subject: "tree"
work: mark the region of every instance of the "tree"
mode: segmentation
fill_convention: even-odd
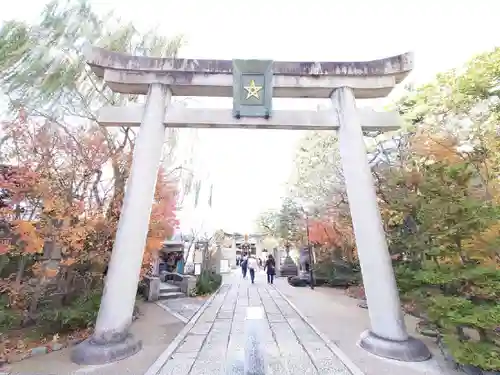
[[[289,249],[291,245],[299,241],[303,238],[300,222],[303,216],[299,207],[293,199],[285,197],[282,202],[280,210],[278,214],[278,219],[276,228],[279,236],[284,242],[285,248]]]
[[[282,200],[281,206],[279,210],[269,210],[261,213],[257,221],[258,228],[268,236],[278,239],[283,242],[284,246],[288,249],[295,244],[298,244],[303,238],[303,234],[305,233],[302,221],[303,221],[303,214],[300,208],[292,198],[286,197]]]
[[[455,359],[462,364],[474,365],[485,370],[498,370],[500,366],[500,353],[497,328],[500,317],[497,302],[500,295],[499,273],[498,234],[500,208],[498,204],[499,148],[497,124],[499,111],[497,86],[499,77],[500,48],[472,59],[464,68],[438,75],[435,81],[408,93],[398,105],[408,122],[407,150],[412,150],[408,157],[400,159],[400,167],[387,169],[379,190],[384,197],[385,214],[391,247],[404,255],[397,267],[398,282],[404,298],[413,298],[424,311]]]
[[[316,252],[319,259],[336,257],[341,256],[353,261],[355,254],[354,243],[343,174],[340,162],[337,136],[332,133],[315,131],[306,133],[297,149],[294,162],[295,168],[290,179],[290,196],[301,200],[305,205],[313,207],[314,215],[310,215],[309,224],[310,240],[318,246]]]
[[[103,143],[99,133],[90,128],[73,129],[72,138],[58,127],[52,127],[46,120],[27,118],[2,124],[3,134],[13,134],[0,148],[0,154],[8,158],[11,164],[0,169],[0,189],[2,196],[1,220],[9,226],[13,240],[8,248],[0,254],[1,265],[0,298],[8,300],[0,312],[2,316],[16,316],[17,326],[33,324],[41,325],[50,332],[54,328],[53,321],[44,320],[49,310],[60,309],[56,327],[68,327],[68,315],[77,320],[73,328],[86,327],[95,316],[81,310],[91,304],[93,309],[97,309],[103,280],[95,272],[103,268],[108,258],[116,228],[106,215],[111,196],[97,189],[91,172],[98,162],[103,162],[108,158],[100,147]],[[161,246],[161,242],[172,233],[177,224],[176,214],[177,181],[173,180],[160,169],[158,178],[145,251],[144,264],[149,267]],[[17,262],[17,273],[10,272],[7,264]],[[0,320],[0,332],[5,329]],[[77,295],[80,301],[74,302]],[[93,162],[86,165],[85,160]]]
[[[310,219],[309,222],[309,238],[311,242],[320,245],[325,245],[331,247],[339,247],[341,244],[341,234],[334,223],[330,223],[322,221],[318,219]]]
[[[173,57],[182,43],[179,37],[169,40],[152,32],[141,34],[131,24],[125,25],[112,16],[98,17],[84,0],[59,3],[54,1],[48,5],[39,22],[29,25],[14,21],[5,23],[0,29],[0,79],[2,90],[9,102],[11,119],[1,124],[0,163],[5,166],[0,172],[0,214],[15,234],[6,254],[0,255],[1,264],[0,299],[4,302],[0,308],[0,316],[16,316],[16,324],[37,324],[53,334],[63,329],[86,328],[96,317],[103,280],[96,271],[103,268],[112,247],[134,146],[134,132],[131,128],[106,129],[96,124],[95,111],[103,105],[119,105],[139,101],[139,97],[114,94],[89,71],[82,54],[83,42],[89,42],[117,51]],[[146,249],[146,263],[160,241],[165,239],[177,224],[175,216],[178,182],[174,172],[180,168],[173,163],[177,133],[170,129],[156,191]],[[17,263],[17,275],[7,264]],[[6,328],[0,320],[0,333]]]
[[[97,79],[86,65],[82,52],[85,43],[101,46],[115,51],[166,57],[176,55],[183,42],[183,38],[179,36],[169,39],[157,35],[154,30],[143,34],[139,33],[132,24],[124,24],[111,14],[101,17],[96,14],[87,1],[70,1],[64,2],[52,1],[47,6],[38,23],[29,25],[14,21],[8,22],[0,29],[0,79],[2,90],[7,96],[12,110],[17,113],[40,117],[49,121],[52,126],[57,126],[70,137],[74,137],[70,124],[80,123],[86,126],[96,126],[95,111],[103,105],[123,105],[140,100],[138,96],[113,94],[103,83]],[[133,147],[135,133],[131,128],[109,129],[100,127],[95,129],[100,135],[107,155],[105,167],[112,169],[112,197],[107,208],[107,216],[117,221],[130,165],[130,151]],[[97,187],[103,184],[104,168],[96,168],[91,171]],[[176,130],[169,129],[167,154],[174,150],[176,139]]]
[[[264,232],[268,236],[272,237],[279,238],[278,230],[278,226],[279,222],[278,212],[273,210],[267,210],[269,211],[262,212],[259,216],[257,220],[257,225],[258,231]]]
[[[338,149],[338,140],[335,134],[328,132],[316,131],[306,132],[297,149],[294,161],[295,168],[292,173],[289,183],[292,197],[297,197],[311,205],[325,209],[336,208],[340,207],[345,208],[346,197],[343,174],[340,163],[340,157]]]
[[[176,228],[178,228],[179,223],[176,216],[177,202],[177,185],[176,181],[171,181],[162,168],[159,169],[157,180],[155,194],[151,215],[148,235],[146,245],[145,254],[143,260],[143,274],[147,273],[151,267],[155,266],[159,256],[159,252],[162,247],[165,240],[172,237]]]
[[[442,340],[459,363],[470,364],[489,370],[500,369],[500,354],[498,329],[499,313],[497,302],[500,289],[499,264],[500,140],[498,128],[499,115],[500,47],[475,57],[463,67],[438,75],[434,81],[417,88],[410,88],[395,105],[405,120],[406,126],[398,131],[386,134],[366,134],[369,161],[376,185],[378,198],[403,300],[410,301],[418,307],[436,328]],[[342,242],[352,233],[340,171],[335,168],[339,158],[327,159],[336,152],[337,140],[332,136],[320,138],[320,134],[309,133],[301,144],[296,157],[296,170],[291,180],[291,196],[301,198],[318,208],[319,215],[311,220],[310,235],[317,242],[328,240],[333,228],[338,228]]]

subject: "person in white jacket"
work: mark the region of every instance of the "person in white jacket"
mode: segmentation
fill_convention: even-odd
[[[248,259],[248,267],[252,284],[254,284],[255,277],[255,273],[258,269],[258,263],[256,259],[253,255],[250,255]]]

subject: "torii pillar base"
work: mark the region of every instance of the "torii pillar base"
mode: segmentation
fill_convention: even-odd
[[[80,365],[98,365],[116,362],[134,355],[142,349],[142,341],[137,339],[130,333],[123,339],[112,341],[98,341],[92,337],[89,338],[76,346],[71,353],[71,361]]]
[[[432,356],[429,350],[423,342],[410,336],[404,341],[396,341],[383,338],[368,330],[363,332],[359,341],[358,345],[362,348],[371,353],[380,357],[407,362],[422,362],[427,360]]]

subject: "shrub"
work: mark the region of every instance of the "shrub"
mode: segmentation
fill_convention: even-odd
[[[420,288],[416,289],[413,294],[424,308],[430,322],[436,327],[442,341],[447,347],[454,358],[458,363],[476,366],[484,370],[500,370],[500,336],[497,331],[500,320],[500,306],[497,302],[500,298],[500,270],[490,267],[475,265],[458,266],[438,267],[424,269],[414,274],[415,280],[421,283]]]
[[[102,294],[102,290],[93,290],[88,293],[72,301],[69,305],[54,309],[49,308],[42,310],[38,316],[37,323],[43,330],[54,332],[65,332],[82,328],[87,328],[96,321],[98,313]]]
[[[393,208],[399,210],[400,217],[412,218],[413,225],[396,229],[390,232],[392,245],[396,244],[402,251],[402,256],[396,266],[396,274],[403,301],[411,301],[424,318],[424,322],[435,328],[439,338],[456,362],[463,365],[472,365],[484,370],[500,370],[500,338],[496,330],[500,320],[500,272],[497,253],[500,209],[494,201],[481,199],[471,188],[474,184],[475,171],[468,162],[450,165],[440,162],[429,165],[421,166],[422,175],[414,192],[404,195],[401,201],[393,203]]]
[[[202,271],[197,280],[195,290],[195,295],[202,295],[211,294],[215,292],[220,286],[222,282],[222,276],[212,271],[204,270],[206,271]]]
[[[19,311],[13,310],[8,307],[8,299],[4,296],[0,296],[0,333],[4,333],[14,328],[18,328],[22,322],[22,315]]]
[[[333,287],[338,286],[347,287],[351,285],[356,285],[361,282],[359,265],[356,264],[338,260],[339,261],[324,261],[319,263],[314,266],[314,276],[319,280],[324,279],[328,285]]]

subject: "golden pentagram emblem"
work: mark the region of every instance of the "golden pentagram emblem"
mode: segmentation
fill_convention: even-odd
[[[244,88],[247,92],[246,100],[252,97],[255,97],[256,99],[260,99],[259,94],[263,87],[261,86],[257,86],[256,84],[254,79],[250,80],[249,86],[244,86]]]

